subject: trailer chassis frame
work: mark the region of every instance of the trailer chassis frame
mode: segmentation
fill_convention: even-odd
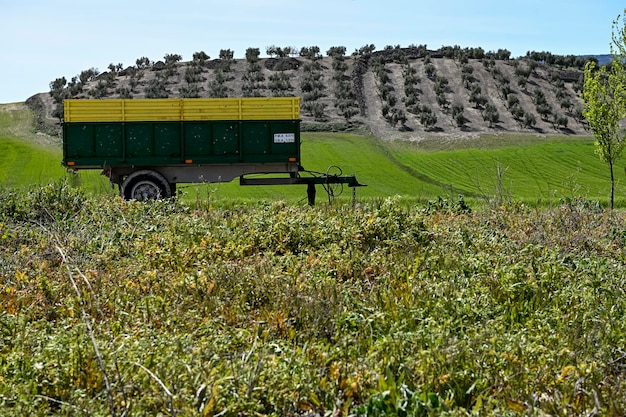
[[[354,205],[356,198],[356,188],[367,186],[364,184],[360,184],[354,175],[347,176],[331,174],[323,174],[318,176],[302,177],[303,176],[281,177],[270,177],[252,178],[241,175],[239,178],[241,186],[276,185],[307,185],[307,198],[309,206],[314,206],[316,197],[316,185],[322,185],[328,194],[330,203],[336,195],[334,186],[339,185],[346,185],[352,189],[352,201]]]

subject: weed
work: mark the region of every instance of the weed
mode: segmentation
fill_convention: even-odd
[[[246,206],[189,206],[182,200],[159,201],[146,204],[86,195],[63,182],[49,187],[0,194],[0,401],[4,415],[155,415],[159,414],[288,415],[345,415],[590,414],[596,412],[619,415],[626,411],[623,363],[625,298],[624,214],[574,202],[539,210],[512,203],[484,210],[466,210],[463,200],[419,205],[397,197],[343,205],[312,207],[277,202]]]

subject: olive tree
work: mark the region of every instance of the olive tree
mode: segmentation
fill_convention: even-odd
[[[53,111],[53,116],[58,118],[60,122],[63,118],[64,110],[63,105],[63,101],[68,95],[66,87],[67,81],[64,76],[56,79],[49,84],[50,88],[50,95],[53,99],[55,104],[55,108]]]
[[[258,62],[260,54],[260,52],[259,48],[251,48],[251,47],[246,49],[245,56],[247,62],[250,63],[254,63]]]
[[[490,103],[487,103],[482,113],[483,120],[487,122],[488,122],[489,127],[492,128],[495,124],[499,122],[499,113],[494,105]]]
[[[141,57],[136,60],[136,67],[139,69],[146,69],[150,67],[151,63],[150,59],[146,57]]]
[[[595,138],[596,150],[602,160],[608,165],[610,176],[610,208],[614,208],[614,189],[615,185],[614,170],[614,164],[621,154],[626,143],[626,138],[618,123],[626,116],[626,75],[623,60],[626,56],[626,34],[623,27],[618,27],[619,17],[613,24],[613,42],[611,46],[611,51],[614,57],[613,62],[609,65],[598,68],[595,62],[589,62],[585,65],[583,94],[584,108],[583,113]]]
[[[67,81],[65,77],[61,77],[56,79],[49,84],[50,88],[50,96],[54,99],[55,103],[61,103],[65,97],[65,88]]]
[[[165,64],[168,65],[173,65],[181,61],[182,60],[182,56],[178,54],[167,54],[164,56]]]
[[[203,51],[198,51],[200,52],[195,52],[192,57],[194,57],[193,58],[192,62],[196,64],[198,65],[196,66],[203,67],[206,63],[206,61],[210,59],[210,56]]]
[[[318,46],[312,46],[308,47],[302,47],[299,53],[300,56],[315,61],[321,58],[320,49]]]

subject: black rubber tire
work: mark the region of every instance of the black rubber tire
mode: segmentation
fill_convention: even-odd
[[[122,183],[121,192],[124,199],[142,201],[170,198],[172,195],[172,189],[168,181],[162,175],[155,171],[149,170],[142,170],[131,173]]]

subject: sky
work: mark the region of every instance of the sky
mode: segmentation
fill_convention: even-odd
[[[247,47],[259,48],[263,58],[267,46],[317,46],[325,53],[331,46],[345,46],[348,54],[364,45],[375,44],[377,51],[387,46],[427,45],[430,50],[443,46],[482,47],[485,51],[510,50],[512,57],[524,56],[527,51],[546,51],[560,55],[609,54],[613,21],[624,12],[624,3],[613,0],[289,0],[98,0],[90,2],[67,0],[0,0],[0,103],[21,102],[35,94],[49,91],[51,82],[60,77],[70,79],[86,69],[95,68],[103,72],[111,63],[132,66],[140,56],[157,62],[169,54],[180,54],[183,61],[191,60],[194,52],[203,51],[212,58],[217,58],[221,49],[232,49],[235,58],[244,58]]]

